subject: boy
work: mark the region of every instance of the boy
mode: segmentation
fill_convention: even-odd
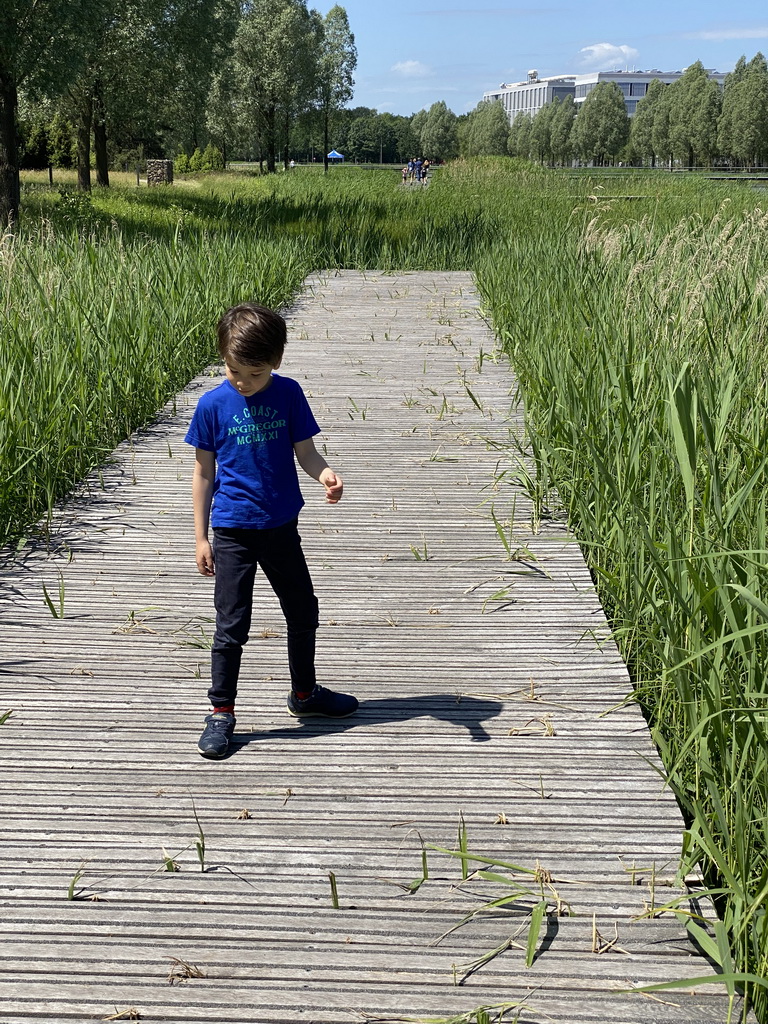
[[[226,754],[236,721],[234,712],[241,655],[250,629],[255,572],[260,566],[280,602],[286,621],[291,692],[288,697],[288,711],[295,716],[321,715],[338,719],[353,714],[359,705],[354,697],[333,692],[316,684],[314,661],[318,606],[297,530],[297,516],[303,504],[293,454],[305,472],[325,486],[326,501],[334,505],[342,498],[343,482],[316,450],[312,438],[320,431],[299,383],[274,373],[280,366],[286,339],[286,323],[277,313],[251,302],[229,308],[218,323],[218,347],[226,368],[226,381],[200,398],[185,440],[196,447],[193,492],[197,567],[202,576],[215,576],[216,627],[212,649],[210,698],[212,709],[197,747],[206,758],[221,758]],[[208,539],[209,519],[214,531],[213,549]]]

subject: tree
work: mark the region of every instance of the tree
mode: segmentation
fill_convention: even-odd
[[[397,146],[399,122],[399,118],[389,112],[384,111],[378,114],[376,120],[376,131],[379,144],[378,158],[381,163],[390,163],[398,160],[398,150]]]
[[[412,122],[411,118],[403,116],[396,116],[395,121],[396,151],[398,160],[405,163],[415,154],[420,147],[420,142],[415,135],[412,128]]]
[[[553,119],[556,109],[554,103],[547,103],[540,108],[532,119],[530,134],[530,147],[532,152],[542,164],[551,160],[552,155],[551,138],[551,131]]]
[[[240,108],[240,97],[234,86],[234,75],[232,62],[228,61],[214,74],[209,93],[206,114],[206,128],[222,153],[224,162],[226,164],[231,147],[239,145],[243,139],[240,130],[242,119]]]
[[[667,95],[669,102],[669,132],[670,148],[673,155],[691,167],[697,162],[710,163],[717,149],[717,126],[721,102],[718,84],[709,78],[701,62],[697,61],[686,69],[680,79],[669,86]]]
[[[248,130],[256,135],[267,160],[267,171],[275,172],[277,149],[282,145],[287,164],[287,145],[291,126],[299,108],[308,105],[315,90],[316,58],[316,21],[310,17],[304,0],[253,0],[240,22],[235,39],[233,65],[238,89],[243,93],[243,117]]]
[[[742,55],[737,61],[732,72],[726,76],[720,118],[718,122],[718,149],[720,154],[729,158],[735,158],[736,140],[735,124],[743,94],[739,95],[739,86],[743,81],[746,74],[746,58]]]
[[[575,151],[584,160],[600,165],[615,157],[626,143],[629,136],[629,119],[621,90],[615,82],[600,82],[588,94],[577,115],[573,128],[573,142]]]
[[[424,119],[420,134],[421,150],[429,159],[445,160],[455,158],[459,151],[456,115],[448,108],[444,101],[439,101],[431,105]]]
[[[50,162],[48,143],[48,123],[51,113],[44,111],[42,107],[34,107],[20,99],[18,110],[18,125],[20,152],[20,165],[21,169],[46,167]]]
[[[108,0],[3,0],[0,10],[0,226],[17,220],[20,195],[19,172],[19,156],[16,121],[19,90],[57,93],[74,79],[83,61],[91,35],[108,5]]]
[[[123,0],[116,15],[108,27],[100,50],[94,51],[89,62],[91,73],[90,83],[93,100],[94,144],[97,180],[100,185],[108,185],[109,147],[121,149],[122,163],[130,158],[137,161],[144,152],[164,156],[162,126],[171,124],[174,118],[173,99],[175,85],[172,47],[167,38],[176,9],[170,6],[171,0],[154,3],[150,0]]]
[[[469,156],[506,154],[510,128],[508,120],[502,104],[497,101],[484,101],[477,106],[459,126],[459,131],[462,154]]]
[[[743,95],[740,99],[735,125],[735,156],[746,164],[763,165],[768,155],[768,65],[762,53],[757,53],[747,66],[747,73],[740,91]]]
[[[357,160],[372,161],[378,157],[379,151],[379,143],[376,120],[376,116],[357,117],[350,126],[347,136],[347,156]]]
[[[108,185],[108,170],[106,146],[106,113],[104,103],[103,68],[108,64],[114,50],[113,38],[121,20],[115,5],[103,9],[84,45],[84,57],[80,73],[72,81],[67,88],[64,109],[74,124],[76,133],[76,161],[79,190],[91,191],[91,132],[95,129],[97,155],[97,170],[99,185]]]
[[[561,165],[565,165],[571,158],[573,149],[572,142],[572,134],[574,122],[576,115],[576,106],[572,96],[568,95],[562,100],[554,100],[552,104],[554,109],[550,127],[550,145],[553,160]]]
[[[657,158],[663,158],[671,170],[673,163],[672,145],[670,133],[671,95],[671,86],[666,84],[655,102],[653,121],[651,131],[651,138],[653,150]]]
[[[531,151],[531,137],[532,119],[526,112],[520,111],[516,116],[511,126],[508,144],[508,150],[510,155],[520,157],[524,159],[529,159]]]
[[[748,64],[743,56],[737,63],[733,73],[726,78],[721,114],[718,124],[718,149],[720,153],[747,165],[761,165],[768,156],[768,65],[762,53],[758,53]]]
[[[356,119],[362,117],[376,117],[377,111],[373,108],[360,106],[352,108],[343,108],[338,111],[333,123],[333,131],[330,144],[339,152],[346,156],[349,151],[348,139],[351,126]]]
[[[655,167],[657,153],[659,153],[654,144],[654,122],[660,110],[659,106],[667,87],[658,79],[653,79],[649,85],[646,95],[638,102],[634,116],[631,121],[630,130],[630,141],[637,154],[643,159],[649,159],[652,167]]]
[[[159,94],[152,102],[157,105],[156,122],[160,125],[165,150],[172,153],[179,144],[193,149],[206,143],[208,101],[214,75],[230,58],[232,43],[239,19],[240,6],[237,0],[131,0],[149,5],[146,21],[151,25],[158,44],[149,50],[156,53],[155,66],[146,70],[145,80],[153,83]]]
[[[410,156],[414,158],[421,154],[422,148],[421,134],[427,119],[428,112],[425,108],[411,115],[411,131],[415,144],[414,149]]]
[[[47,126],[47,148],[50,162],[54,167],[69,168],[74,166],[75,142],[75,131],[73,125],[63,117],[60,112],[56,111]]]
[[[317,77],[318,87],[318,102],[322,124],[322,141],[324,172],[328,172],[328,159],[330,130],[334,114],[351,99],[354,82],[353,74],[357,64],[357,51],[345,9],[338,4],[330,9],[321,24],[322,32],[320,36]]]

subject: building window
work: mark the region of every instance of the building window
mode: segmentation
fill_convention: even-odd
[[[628,115],[632,115],[635,113],[638,101],[633,99],[627,99],[626,102],[626,107]]]
[[[629,95],[635,97],[642,97],[646,95],[648,87],[647,83],[631,83]]]
[[[630,83],[618,83],[620,89],[622,93],[625,97],[630,95]]]

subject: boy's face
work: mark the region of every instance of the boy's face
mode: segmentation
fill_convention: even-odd
[[[280,358],[275,364],[264,363],[250,364],[239,363],[228,356],[225,361],[226,377],[244,398],[251,396],[261,391],[269,385],[272,371],[277,369],[281,362]]]

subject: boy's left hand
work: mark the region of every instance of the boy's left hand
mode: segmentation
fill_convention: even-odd
[[[326,502],[333,504],[338,503],[341,499],[343,491],[343,481],[340,475],[333,472],[330,468],[326,468],[320,475],[319,480],[324,486],[326,493]]]

